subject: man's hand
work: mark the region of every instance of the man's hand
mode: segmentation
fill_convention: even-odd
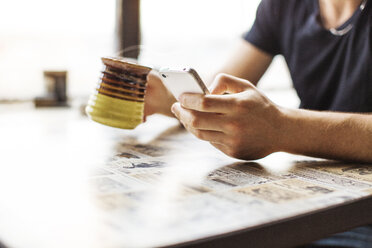
[[[226,154],[233,157],[243,159],[256,159],[264,157],[273,152],[279,151],[279,143],[281,139],[280,124],[281,113],[278,106],[274,104],[261,93],[249,82],[245,80],[225,74],[219,74],[216,78],[211,87],[211,95],[189,94],[183,94],[180,99],[180,103],[173,104],[172,111],[185,127],[188,130],[200,139],[208,141],[217,148]]]
[[[219,71],[234,75],[238,77],[247,79],[256,84],[268,67],[272,60],[272,56],[260,50],[244,40],[242,40],[238,43],[234,52],[231,57]],[[145,99],[145,106],[144,121],[146,117],[155,113],[158,113],[173,117],[171,110],[171,106],[176,100],[164,86],[156,73],[151,72],[148,76],[148,81]]]
[[[211,95],[185,94],[181,96],[180,102],[173,105],[171,109],[187,129],[199,138],[210,142],[221,151],[233,157],[243,159],[257,159],[277,151],[282,151],[297,154],[332,159],[366,162],[372,163],[372,114],[362,114],[327,112],[298,109],[289,109],[278,107],[269,100],[252,85],[248,81],[231,76],[221,74],[215,80],[212,86]]]
[[[172,104],[176,101],[171,94],[165,87],[158,76],[154,72],[149,72],[147,79],[147,84],[145,97],[144,118],[144,122],[147,116],[157,113],[163,114],[169,116],[173,116],[170,110]]]

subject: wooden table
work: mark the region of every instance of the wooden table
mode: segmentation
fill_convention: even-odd
[[[35,110],[27,105],[20,108],[0,108],[0,148],[2,152],[0,166],[0,240],[10,247],[167,247],[289,247],[303,244],[329,235],[372,222],[372,166],[364,164],[349,164],[278,153],[254,162],[234,160],[216,150],[206,142],[200,141],[184,131],[175,120],[156,115],[133,131],[112,129],[90,121],[75,109],[47,109]]]

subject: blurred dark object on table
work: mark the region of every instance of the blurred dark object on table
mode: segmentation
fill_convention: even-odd
[[[46,89],[46,95],[41,97],[36,97],[34,100],[35,107],[68,107],[67,86],[67,71],[44,71],[44,77]]]

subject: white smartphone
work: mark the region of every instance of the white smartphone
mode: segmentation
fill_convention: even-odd
[[[208,88],[207,88],[198,74],[193,68],[172,69],[168,68],[161,68],[159,71],[160,76],[164,84],[177,100],[179,100],[180,95],[184,93],[190,93],[209,94]]]

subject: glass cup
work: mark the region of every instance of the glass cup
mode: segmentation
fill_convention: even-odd
[[[90,97],[88,104],[86,108],[86,112],[90,119],[99,123],[109,126],[124,129],[133,129],[143,122],[144,108],[144,100],[147,82],[147,76],[151,69],[150,67],[142,66],[123,58],[102,57],[102,61],[105,66],[98,85],[95,91]]]

